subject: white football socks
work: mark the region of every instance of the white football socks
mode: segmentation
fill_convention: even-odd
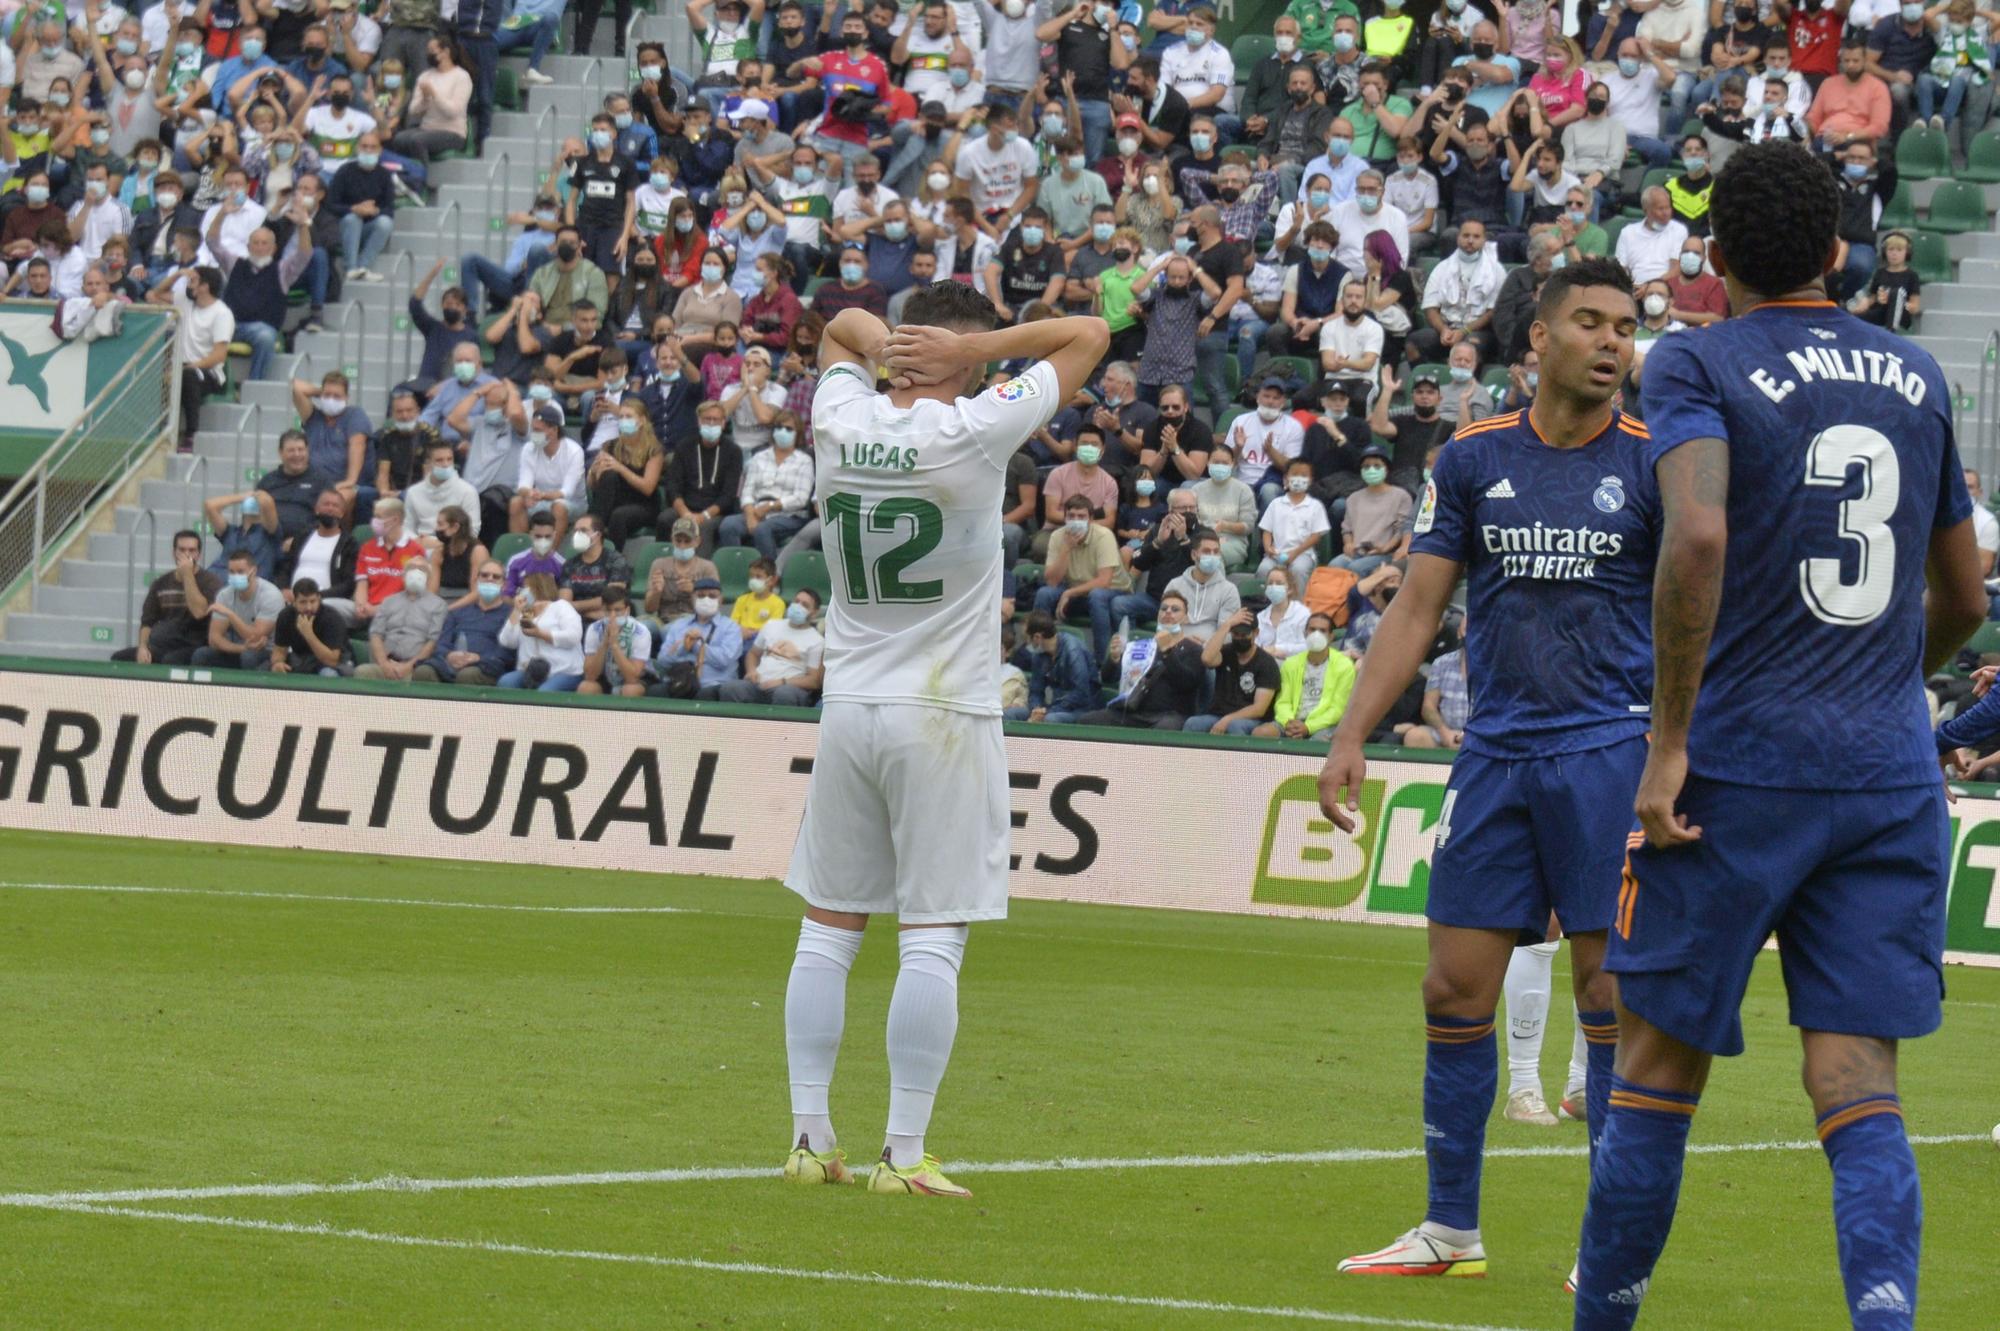
[[[1588,1046],[1579,1018],[1576,1022],[1572,1050],[1564,1093],[1566,1099],[1581,1099],[1585,1092]]]
[[[937,1092],[949,1060],[957,1024],[957,979],[968,931],[964,926],[904,930],[898,934],[900,966],[889,1009],[887,1039],[891,1084],[886,1143],[892,1165],[903,1168],[922,1163],[923,1142]]]
[[[1539,1064],[1550,1001],[1553,960],[1560,944],[1547,942],[1514,948],[1503,986],[1508,1036],[1509,1095],[1528,1089],[1540,1090]]]
[[[786,1035],[794,1127],[790,1145],[805,1135],[812,1150],[823,1154],[837,1144],[829,1110],[829,1091],[844,1026],[845,988],[849,972],[862,943],[864,933],[822,925],[808,918],[802,922],[797,950],[786,993]]]

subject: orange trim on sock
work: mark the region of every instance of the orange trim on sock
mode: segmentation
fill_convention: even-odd
[[[1580,1023],[1588,1044],[1615,1045],[1618,1039],[1618,1029],[1615,1023],[1601,1026],[1584,1023]]]
[[[1901,1105],[1895,1100],[1875,1099],[1858,1103],[1836,1113],[1818,1125],[1818,1138],[1823,1142],[1834,1132],[1854,1122],[1870,1117],[1886,1113],[1902,1117]]]
[[[1458,1044],[1473,1043],[1493,1033],[1495,1027],[1491,1022],[1479,1027],[1440,1027],[1427,1024],[1426,1031],[1427,1039],[1432,1042]]]
[[[1613,1091],[1609,1098],[1610,1107],[1637,1109],[1676,1114],[1692,1117],[1697,1109],[1696,1105],[1656,1097],[1633,1091]]]

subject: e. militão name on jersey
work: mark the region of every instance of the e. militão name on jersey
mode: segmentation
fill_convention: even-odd
[[[1939,778],[1922,675],[1925,569],[1932,533],[1968,519],[1971,506],[1955,444],[1948,388],[1932,356],[1899,335],[1857,319],[1827,300],[1770,302],[1710,327],[1665,335],[1649,351],[1642,386],[1651,441],[1648,466],[1693,439],[1718,438],[1728,446],[1728,543],[1716,626],[1689,737],[1689,766],[1697,775],[1745,785],[1836,790],[1935,784]]]
[[[1651,684],[1651,592],[1661,515],[1643,424],[1618,412],[1598,437],[1577,448],[1556,448],[1543,440],[1524,410],[1466,425],[1441,451],[1413,528],[1412,551],[1458,561],[1467,575],[1467,660],[1472,706],[1463,748],[1498,758],[1533,758],[1600,748],[1645,732],[1648,724]]]

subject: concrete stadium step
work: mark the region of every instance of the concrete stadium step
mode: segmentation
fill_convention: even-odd
[[[82,559],[65,559],[59,567],[58,585],[63,588],[85,588],[122,593],[129,582],[136,582],[143,591],[148,569],[138,569],[136,575],[128,564],[120,562],[104,562]],[[52,589],[45,583],[42,595]]]
[[[2000,235],[1992,232],[1973,232],[1947,237],[1948,251],[1955,260],[1964,261],[1974,259],[2000,259]]]
[[[1973,339],[1981,342],[2000,325],[1994,313],[1940,311],[1932,308],[1927,298],[1919,327],[1923,338],[1955,339]],[[1989,291],[1986,295],[1989,309],[1994,306],[1994,293]]]
[[[1958,266],[1956,281],[1958,285],[2000,291],[2000,259],[1980,257],[1962,261]],[[2000,310],[2000,303],[1996,303],[1996,310]]]
[[[1976,286],[1961,281],[1952,283],[1934,283],[1925,286],[1922,292],[1923,315],[1920,320],[1927,322],[1933,315],[1943,313],[1986,313],[1993,326],[2000,327],[2000,301],[1996,301],[1996,292],[1993,288]],[[1918,324],[1919,331],[1923,329],[1923,321]]]
[[[91,656],[106,656],[126,644],[122,609],[111,619],[73,617],[36,611],[11,614],[6,621],[7,639],[10,646],[25,648],[38,655],[66,656],[72,659]]]
[[[161,522],[155,535],[134,537],[129,531],[95,532],[90,535],[87,551],[88,561],[129,565],[136,547],[141,557],[139,561],[142,568],[167,566],[171,561],[171,535],[174,528],[172,522]]]
[[[122,624],[126,622],[128,607],[134,616],[144,592],[143,586],[136,586],[129,602],[125,588],[108,589],[62,585],[52,586],[45,584],[38,593],[36,614],[44,614],[54,618],[78,619],[98,623]]]

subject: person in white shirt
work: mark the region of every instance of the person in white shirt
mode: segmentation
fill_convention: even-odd
[[[908,24],[895,42],[888,64],[893,67],[907,66],[902,85],[920,104],[950,89],[948,70],[952,56],[961,51],[971,54],[957,36],[954,12],[946,0],[924,0],[921,21]]]
[[[250,235],[265,224],[268,211],[252,197],[247,173],[239,166],[230,166],[222,176],[223,198],[204,212],[199,226],[204,241],[199,253],[201,263],[212,264],[218,262],[208,242],[211,227],[219,216],[221,220],[220,238],[225,248],[234,254],[248,254]],[[225,205],[232,202],[236,205],[234,211],[224,211]]]
[[[535,687],[544,692],[575,692],[583,679],[583,622],[573,604],[560,598],[554,577],[543,571],[525,576],[507,622],[497,635],[501,647],[515,649],[517,668],[502,675],[496,684],[503,688]],[[546,675],[538,686],[532,682],[536,662],[546,662]]]
[[[1486,245],[1485,225],[1476,219],[1462,221],[1457,234],[1455,253],[1439,262],[1426,281],[1420,309],[1427,325],[1412,332],[1408,342],[1418,361],[1439,361],[1460,341],[1473,341],[1484,360],[1497,353],[1497,338],[1490,324],[1505,274],[1495,247]]]
[[[479,492],[457,472],[455,446],[439,438],[427,451],[427,465],[423,480],[405,487],[403,494],[407,527],[430,548],[436,545],[436,529],[439,512],[448,507],[457,507],[477,522],[481,511]]]
[[[1814,91],[1802,74],[1791,67],[1792,51],[1786,46],[1778,43],[1764,52],[1763,72],[1753,76],[1746,86],[1745,106],[1760,107],[1765,104],[1764,86],[1769,82],[1781,83],[1785,87],[1784,114],[1802,120],[1810,109]]]
[[[624,587],[608,586],[602,597],[603,615],[588,625],[582,641],[583,675],[576,692],[587,695],[613,693],[628,697],[643,696],[647,687],[646,672],[652,657],[653,639],[648,625],[633,615],[629,593]]]
[[[1569,190],[1581,183],[1578,177],[1564,166],[1565,151],[1560,143],[1538,139],[1531,146],[1509,186],[1509,213],[1516,223],[1533,225],[1554,220],[1563,212]]]
[[[723,518],[718,527],[717,543],[723,546],[754,545],[765,558],[775,562],[779,548],[809,522],[815,471],[813,457],[797,448],[797,419],[786,411],[770,431],[771,447],[752,453],[745,462],[741,486],[739,512]]]
[[[1331,206],[1327,219],[1335,228],[1339,237],[1333,258],[1348,272],[1361,273],[1365,266],[1365,243],[1368,236],[1377,232],[1387,232],[1396,245],[1398,254],[1407,256],[1410,251],[1409,217],[1404,211],[1385,199],[1386,181],[1382,173],[1370,168],[1357,177],[1353,198]]]
[[[1677,261],[1688,235],[1686,226],[1672,216],[1671,198],[1664,188],[1656,185],[1645,190],[1642,196],[1644,218],[1640,223],[1628,225],[1620,232],[1614,257],[1628,270],[1636,286],[1662,278]]]
[[[182,372],[180,452],[192,452],[202,398],[226,387],[224,367],[235,330],[234,313],[219,299],[223,280],[219,270],[211,266],[177,268],[166,274],[148,295],[149,302],[173,305],[179,313],[178,352]]]
[[[1214,11],[1199,7],[1188,12],[1183,43],[1160,51],[1160,83],[1172,87],[1186,99],[1192,112],[1213,117],[1219,134],[1232,143],[1241,136],[1242,122],[1234,113],[1235,65],[1225,45],[1214,38],[1216,19]]]
[[[378,128],[376,120],[366,112],[352,107],[353,83],[347,76],[337,76],[328,83],[328,102],[312,106],[307,112],[301,127],[322,160],[321,177],[330,183],[334,172],[354,156],[361,136]]]
[[[1319,342],[1321,368],[1326,376],[1346,388],[1351,401],[1365,408],[1376,380],[1386,334],[1380,323],[1368,313],[1366,288],[1362,280],[1350,280],[1343,288],[1338,316],[1327,319],[1320,325]]]
[[[552,403],[541,407],[534,420],[532,445],[522,451],[515,497],[510,502],[510,528],[525,530],[529,516],[541,512],[551,512],[559,532],[566,530],[573,516],[582,514],[587,506],[585,487],[585,456],[582,447],[562,434],[563,411]]]
[[[1264,555],[1257,568],[1258,576],[1270,579],[1275,572],[1289,571],[1295,585],[1303,588],[1318,563],[1317,544],[1332,530],[1324,504],[1309,493],[1314,471],[1307,459],[1295,457],[1285,465],[1285,494],[1269,504],[1259,522]]]
[[[957,179],[968,183],[967,193],[976,211],[994,225],[994,230],[1003,235],[1013,225],[1014,219],[1032,203],[1039,187],[1037,154],[1032,146],[1017,135],[1015,112],[999,103],[988,112],[985,135],[961,143],[953,168]]]
[[[1409,244],[1402,252],[1406,264],[1414,256],[1436,248],[1438,243],[1437,211],[1440,205],[1440,191],[1437,177],[1423,163],[1420,149],[1413,140],[1406,140],[1398,146],[1396,169],[1385,176],[1384,195],[1386,205],[1399,209],[1405,217]]]
[[[1306,625],[1312,614],[1302,598],[1303,581],[1295,583],[1291,574],[1286,568],[1273,568],[1264,573],[1268,606],[1256,616],[1258,645],[1278,661],[1306,649],[1305,637]]]
[[[1237,417],[1228,430],[1227,442],[1235,458],[1235,478],[1256,493],[1259,504],[1268,504],[1282,491],[1287,463],[1300,455],[1303,447],[1303,426],[1288,412],[1284,381],[1275,377],[1266,379],[1257,393],[1257,412]]]
[[[812,706],[823,679],[824,638],[810,623],[820,607],[817,593],[811,587],[802,587],[794,594],[783,619],[765,624],[744,656],[745,678],[723,683],[718,693],[721,701],[800,707]]]
[[[1975,469],[1965,468],[1963,477],[1973,504],[1973,519],[1976,545],[1980,553],[1982,576],[1991,577],[1995,571],[1996,557],[2000,557],[2000,519],[1988,508],[1984,499],[1981,477]]]
[[[107,167],[100,162],[87,168],[84,197],[69,210],[71,234],[77,241],[75,252],[80,254],[84,263],[96,262],[101,256],[104,244],[108,239],[129,234],[132,224],[131,212],[109,192]]]
[[[831,214],[832,189],[820,171],[818,153],[810,146],[801,144],[793,149],[789,175],[776,179],[766,192],[776,196],[778,208],[785,214],[785,250],[803,276],[816,266],[822,241],[822,221]]]
[[[736,445],[746,456],[746,475],[748,457],[774,441],[774,430],[789,393],[771,372],[771,357],[768,349],[754,344],[743,355],[741,378],[723,391],[719,401],[730,417],[731,433]],[[767,552],[767,557],[775,558],[775,552]]]
[[[1660,0],[1660,4],[1643,14],[1637,29],[1637,40],[1648,49],[1655,49],[1651,43],[1672,44],[1677,53],[1669,56],[1662,50],[1659,55],[1672,72],[1669,96],[1672,117],[1676,123],[1683,119],[1704,58],[1704,39],[1708,30],[1709,7],[1701,0]]]
[[[854,183],[840,190],[832,202],[831,230],[844,241],[858,241],[865,237],[868,223],[875,221],[887,205],[900,200],[901,196],[882,182],[883,170],[879,160],[871,155],[856,160],[853,171]]]
[[[1672,84],[1677,72],[1636,38],[1627,38],[1619,44],[1615,68],[1604,76],[1610,102],[1609,114],[1625,126],[1628,147],[1639,154],[1649,168],[1667,165],[1674,152],[1661,136],[1659,90],[1663,83]]]

